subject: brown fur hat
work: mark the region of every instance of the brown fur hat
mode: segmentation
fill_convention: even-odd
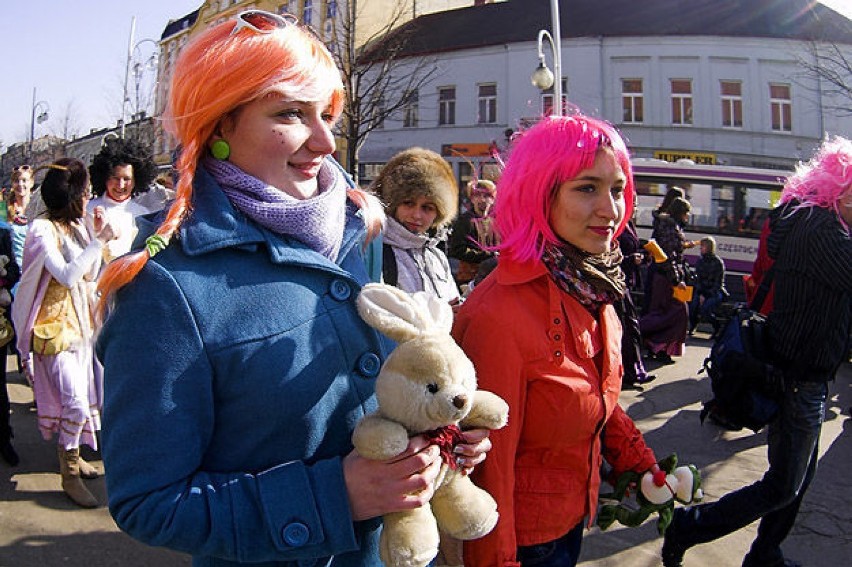
[[[436,152],[419,147],[415,147],[403,151],[393,156],[373,183],[372,189],[386,205],[388,214],[393,217],[398,206],[403,200],[424,196],[434,201],[438,214],[432,228],[439,228],[448,224],[454,219],[458,211],[458,187],[451,166]]]

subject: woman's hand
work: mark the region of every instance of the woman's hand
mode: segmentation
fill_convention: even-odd
[[[25,378],[30,388],[34,388],[34,373],[33,366],[31,358],[26,358],[21,361],[22,370]]]
[[[113,227],[106,217],[104,208],[101,206],[96,206],[93,215],[93,226],[96,238],[103,244],[104,244],[120,236],[120,232],[117,227]]]
[[[462,432],[465,442],[460,444],[455,447],[456,461],[460,467],[464,476],[470,474],[475,466],[479,464],[485,460],[487,452],[491,449],[492,445],[489,438],[490,431],[486,429],[473,429]]]
[[[353,518],[356,522],[388,513],[417,508],[430,501],[434,491],[434,484],[442,464],[438,447],[430,444],[423,436],[417,436],[410,439],[408,446],[404,452],[391,459],[381,461],[365,459],[355,449],[343,459],[343,470]]]

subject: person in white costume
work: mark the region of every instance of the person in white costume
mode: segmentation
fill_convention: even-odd
[[[110,241],[104,249],[104,259],[108,262],[128,252],[137,233],[135,217],[155,211],[143,204],[139,197],[150,190],[156,171],[149,149],[133,140],[111,139],[106,141],[100,152],[94,157],[89,168],[92,184],[92,189],[95,196],[88,204],[88,215],[92,215],[97,206],[103,207],[104,212],[111,225],[117,228],[120,235],[117,239]]]

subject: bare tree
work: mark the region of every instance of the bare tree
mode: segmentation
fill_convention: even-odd
[[[54,135],[64,140],[70,140],[80,133],[80,127],[76,117],[77,112],[75,102],[72,98],[66,104],[63,110],[57,117],[51,130]]]
[[[817,82],[817,88],[827,100],[824,108],[833,110],[844,116],[852,115],[852,52],[849,47],[832,42],[822,42],[812,41],[807,46],[806,53],[798,57],[798,64],[803,70],[804,76]]]
[[[386,119],[395,115],[409,103],[413,95],[438,72],[435,57],[407,56],[404,50],[416,36],[416,22],[409,22],[409,9],[404,2],[398,2],[383,24],[360,42],[361,27],[367,27],[357,0],[347,0],[345,11],[337,18],[329,39],[329,47],[343,76],[346,98],[340,130],[348,145],[346,168],[358,179],[359,154],[370,133],[381,127]]]

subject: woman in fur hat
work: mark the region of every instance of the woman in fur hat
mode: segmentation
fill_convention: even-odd
[[[458,302],[459,295],[446,254],[439,248],[446,227],[457,214],[458,188],[450,165],[438,154],[430,150],[415,147],[398,153],[387,163],[374,183],[373,190],[380,195],[386,205],[388,214],[384,231],[383,268],[383,280],[408,292],[428,291],[451,303]]]

